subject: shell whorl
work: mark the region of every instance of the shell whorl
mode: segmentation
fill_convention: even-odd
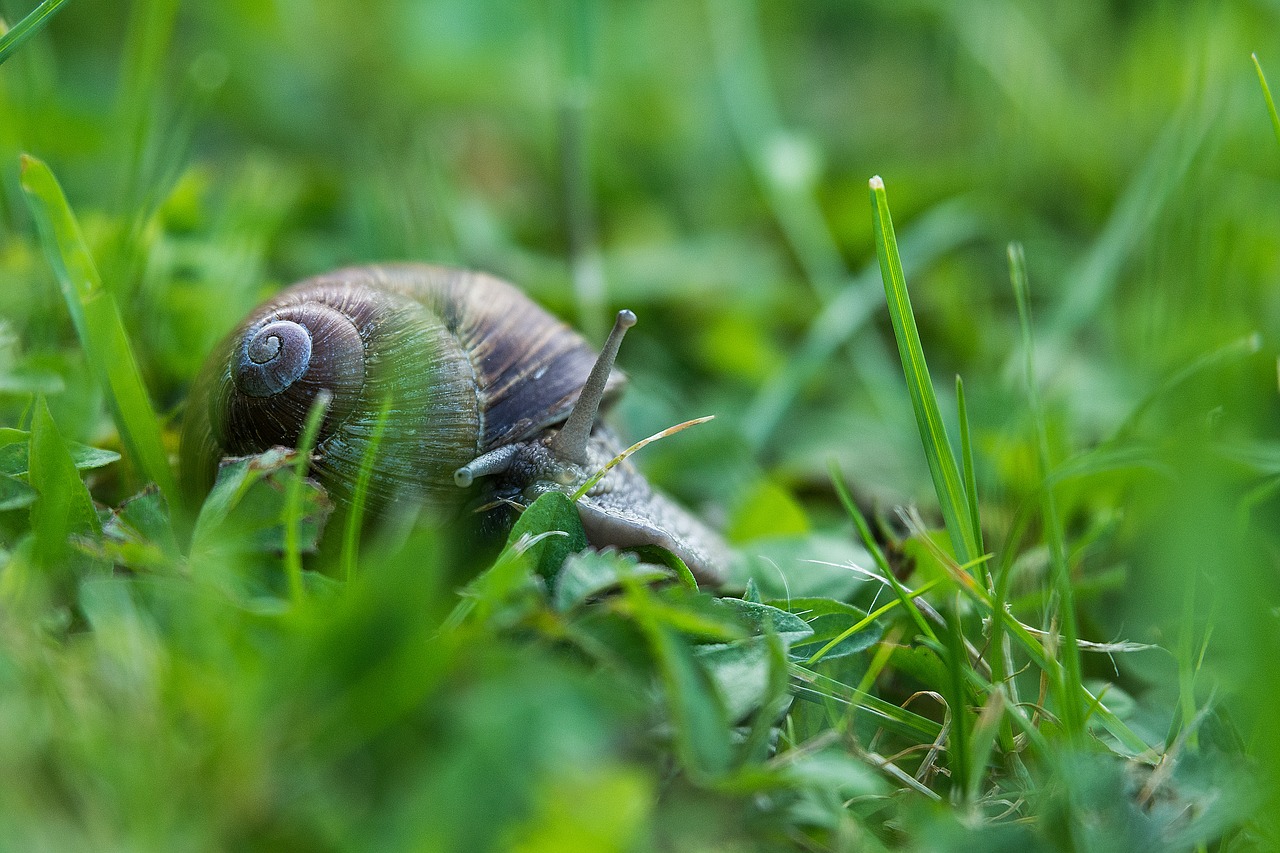
[[[239,357],[232,369],[236,386],[246,394],[256,397],[269,397],[284,391],[305,374],[310,364],[312,352],[312,335],[305,326],[290,320],[277,320],[250,331],[243,339]]]
[[[331,401],[318,438],[321,443],[346,420],[360,400],[366,379],[366,346],[354,318],[340,307],[317,301],[307,301],[274,310],[246,328],[229,361],[230,386],[223,400],[228,446],[236,453],[250,453],[276,444],[288,446],[296,444],[311,406],[321,390],[331,393]]]

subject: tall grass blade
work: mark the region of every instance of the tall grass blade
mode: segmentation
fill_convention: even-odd
[[[67,0],[45,0],[13,27],[0,35],[0,64],[4,63],[23,43],[42,29],[56,12],[60,10]]]
[[[305,591],[303,586],[300,535],[302,516],[302,485],[311,461],[311,452],[315,445],[322,421],[328,410],[332,397],[328,390],[321,390],[315,397],[307,417],[297,448],[297,455],[294,463],[294,476],[289,480],[283,515],[285,547],[284,559],[291,597],[295,604],[301,601]]]
[[[1162,131],[1137,173],[1123,191],[1093,247],[1064,277],[1071,285],[1050,321],[1049,334],[1064,348],[1070,336],[1096,314],[1114,288],[1123,266],[1135,252],[1149,245],[1151,228],[1190,175],[1192,166],[1214,124],[1213,119],[1188,108],[1185,114],[1173,117]]]
[[[23,154],[21,182],[47,256],[61,288],[87,360],[108,392],[115,422],[131,458],[146,478],[156,483],[172,508],[179,508],[174,475],[161,436],[161,430],[140,373],[114,296],[104,288],[96,266],[86,245],[79,226],[54,175],[42,160]]]
[[[878,176],[870,180],[874,235],[888,308],[924,450],[947,530],[959,562],[968,563],[978,558],[982,553],[973,538],[974,525],[970,517],[969,504],[957,464],[938,405],[910,302],[883,182]]]
[[[1261,86],[1276,139],[1280,144],[1280,117],[1277,113],[1276,107],[1264,73],[1257,56],[1254,52],[1251,57],[1254,66]]]
[[[848,279],[837,294],[824,305],[807,329],[803,341],[762,385],[741,419],[743,435],[753,449],[758,451],[766,446],[803,390],[845,346],[849,345],[877,312],[883,293],[878,264],[874,261],[855,276]],[[962,198],[942,203],[915,220],[902,241],[908,248],[903,258],[904,273],[931,267],[941,257],[980,234],[980,221],[972,205]]]
[[[960,562],[967,565],[982,555],[973,535],[975,525],[956,461],[937,402],[911,307],[883,182],[877,175],[870,182],[874,234],[888,307],[922,443],[950,539]],[[948,752],[953,780],[958,780],[952,791],[962,799],[967,795],[964,780],[969,779],[970,720],[964,670],[969,665],[957,606],[948,619],[946,636],[949,679],[947,702],[952,713],[952,728],[948,738]]]
[[[1069,737],[1078,738],[1083,734],[1084,719],[1081,715],[1086,703],[1083,687],[1072,581],[1066,555],[1063,531],[1052,486],[1041,489],[1043,522],[1057,589],[1062,636],[1061,651],[1063,670],[1060,682],[1061,718]],[[1050,467],[1047,431],[1036,379],[1028,283],[1025,259],[1021,245],[1013,242],[1008,249],[1010,272],[1022,330],[1028,399],[1035,428],[1038,474],[1042,482],[1048,479]]]
[[[360,531],[363,525],[365,508],[374,465],[389,416],[393,398],[389,395],[384,399],[361,461],[361,465],[352,495],[351,504],[346,520],[340,563],[342,567],[341,577],[349,581],[354,576],[358,552],[358,542]]]
[[[956,392],[961,451],[962,470],[965,492],[968,499],[970,521],[972,525],[972,536],[980,554],[985,551],[982,534],[969,420],[962,377],[956,376]],[[985,561],[979,563],[977,569],[979,577],[984,585],[990,588],[989,575]]]

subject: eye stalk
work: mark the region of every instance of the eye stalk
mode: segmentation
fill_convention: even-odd
[[[551,450],[558,459],[580,465],[588,464],[587,443],[596,420],[601,402],[625,332],[637,323],[637,317],[631,310],[620,310],[614,325],[564,426],[556,435],[551,444]]]
[[[591,462],[587,447],[625,331],[636,324],[637,318],[632,311],[624,309],[618,313],[615,323],[564,425],[549,442],[549,449],[554,461],[584,466]],[[454,482],[459,488],[469,488],[477,478],[506,472],[522,450],[523,445],[505,445],[480,456],[454,472]],[[548,470],[559,465],[543,463],[535,467]]]

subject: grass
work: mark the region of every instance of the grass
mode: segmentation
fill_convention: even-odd
[[[1272,712],[1279,681],[1276,398],[1279,127],[1263,70],[1280,18],[1240,3],[1152,9],[1086,2],[1052,13],[999,1],[963,16],[943,2],[802,8],[773,3],[552,4],[538,10],[443,0],[297,10],[145,0],[105,19],[80,2],[18,9],[0,0],[0,13],[19,22],[0,46],[0,652],[0,825],[14,849],[913,850],[1249,851],[1280,848],[1280,743]],[[716,420],[644,448],[631,462],[735,536],[731,588],[710,596],[669,556],[592,553],[568,498],[548,495],[522,514],[499,556],[468,577],[466,544],[404,516],[363,528],[370,469],[396,419],[386,399],[345,515],[302,472],[322,407],[301,445],[229,464],[194,518],[182,518],[170,465],[189,384],[216,340],[267,292],[342,264],[405,258],[458,262],[503,274],[590,333],[622,306],[642,316],[620,356],[633,382],[614,416],[624,437],[651,435],[708,412]],[[1020,38],[993,46],[982,33],[996,19]]]

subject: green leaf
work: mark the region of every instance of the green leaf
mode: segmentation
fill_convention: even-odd
[[[810,598],[771,602],[805,621],[813,632],[810,636],[791,645],[790,653],[794,659],[805,660],[853,626],[866,619],[867,615],[863,610],[849,604],[825,598]],[[848,656],[861,652],[878,642],[883,635],[883,628],[876,622],[847,637],[823,655],[824,660]]]
[[[39,495],[31,505],[31,525],[35,540],[35,555],[38,563],[49,567],[65,559],[69,550],[68,540],[74,534],[101,533],[99,518],[88,490],[81,480],[71,455],[52,418],[44,398],[39,397],[34,407],[30,443],[30,461],[29,482]]]
[[[25,477],[29,469],[29,432],[22,430],[6,428],[0,430],[0,474],[15,477]],[[119,460],[121,456],[116,452],[69,441],[65,443],[72,457],[73,463],[78,470],[89,470],[103,467]]]
[[[697,659],[706,669],[716,686],[723,701],[730,722],[743,721],[750,713],[763,706],[770,694],[770,660],[767,636],[754,636],[728,644],[699,645],[694,652]]]
[[[813,635],[813,628],[798,616],[785,610],[769,605],[731,598],[718,599],[718,605],[733,612],[757,635],[770,631],[776,633],[785,643],[790,644]]]
[[[648,583],[671,578],[671,574],[663,568],[647,563],[641,563],[616,554],[608,554],[587,550],[569,556],[554,581],[552,603],[559,612],[566,612],[584,603],[590,598],[620,585],[624,577],[628,577],[640,583]]]
[[[30,505],[36,500],[38,493],[28,484],[7,475],[0,474],[0,511],[19,509]]]
[[[160,427],[126,333],[120,312],[112,293],[103,288],[95,263],[86,245],[79,226],[54,175],[43,161],[23,154],[21,182],[47,256],[57,278],[88,362],[97,371],[101,383],[110,393],[113,416],[127,448],[143,474],[158,485],[173,506],[177,495],[176,483],[161,436]]]
[[[675,730],[677,753],[688,771],[696,777],[714,778],[727,770],[731,757],[728,712],[709,673],[699,663],[688,641],[669,624],[665,624],[647,587],[628,579],[625,583],[627,598],[646,637],[657,665],[669,715]]]
[[[194,528],[189,558],[193,573],[212,572],[216,576],[241,566],[245,555],[282,553],[285,546],[286,497],[292,481],[296,476],[295,451],[275,448],[262,454],[226,460],[222,463],[214,486],[201,508]],[[333,507],[322,486],[306,477],[300,487],[301,516],[299,523],[298,546],[303,552],[314,550]]]
[[[681,558],[667,549],[657,545],[649,545],[627,547],[625,551],[638,557],[641,562],[668,567],[675,576],[678,581],[688,590],[696,592],[699,588],[697,581],[692,572]]]
[[[826,749],[819,752],[801,755],[786,765],[786,773],[792,784],[822,792],[833,792],[843,801],[858,797],[883,796],[887,791],[887,784],[873,768],[836,749]]]
[[[560,572],[570,555],[583,551],[588,545],[576,507],[567,496],[558,492],[549,492],[540,496],[522,512],[511,530],[505,547],[491,567],[473,580],[467,587],[463,597],[445,622],[445,629],[454,629],[474,613],[482,621],[507,608],[507,604],[515,602],[517,593],[536,586],[540,589]]]
[[[525,559],[530,562],[533,571],[545,578],[551,579],[560,571],[569,555],[582,551],[588,545],[577,509],[565,494],[558,492],[549,492],[538,497],[518,518],[508,538],[507,549],[517,548],[521,541],[529,543],[527,549],[522,549]],[[546,536],[548,532],[556,535]]]
[[[179,564],[181,556],[172,528],[168,507],[162,494],[153,485],[123,503],[104,523],[105,554],[112,562],[137,570],[160,570],[171,569]]]

